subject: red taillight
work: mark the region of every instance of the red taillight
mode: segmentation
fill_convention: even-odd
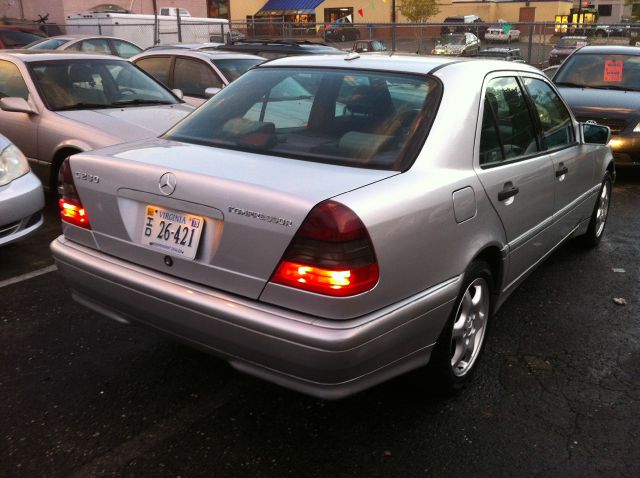
[[[273,282],[322,294],[341,297],[354,295],[372,289],[378,281],[379,273],[374,251],[368,233],[362,222],[355,213],[342,204],[329,200],[314,207],[298,230],[272,278]]]
[[[83,228],[91,229],[86,211],[83,207],[74,183],[69,161],[68,159],[65,159],[60,167],[58,177],[58,185],[59,203],[61,218],[64,221]]]

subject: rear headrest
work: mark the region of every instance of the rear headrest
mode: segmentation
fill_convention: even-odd
[[[88,66],[80,64],[76,65],[72,65],[69,71],[69,75],[71,83],[95,83],[91,70]]]

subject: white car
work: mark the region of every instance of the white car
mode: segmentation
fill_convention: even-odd
[[[31,172],[26,158],[22,152],[5,137],[0,134],[0,246],[8,244],[24,237],[35,231],[43,224],[42,211],[44,204],[44,197],[42,185],[36,176]]]
[[[486,30],[485,37],[485,41],[490,42],[505,42],[509,43],[512,41],[518,41],[520,37],[520,31],[515,29],[511,29],[507,31],[501,27],[491,27]]]

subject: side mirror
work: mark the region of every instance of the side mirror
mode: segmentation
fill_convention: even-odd
[[[4,111],[13,112],[17,112],[26,113],[30,115],[38,114],[29,104],[26,100],[20,97],[5,97],[0,99],[0,109]]]
[[[581,125],[583,139],[585,144],[603,144],[603,145],[608,143],[611,135],[609,127],[588,122]]]
[[[171,90],[173,94],[181,100],[183,99],[184,95],[182,90],[177,88]]]
[[[210,87],[205,89],[205,97],[208,99],[214,96],[220,92],[221,90],[221,88],[214,87]]]

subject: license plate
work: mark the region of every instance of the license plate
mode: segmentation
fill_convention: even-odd
[[[202,217],[159,207],[151,205],[147,205],[141,240],[142,244],[156,248],[166,253],[191,259],[195,257],[204,224]]]

